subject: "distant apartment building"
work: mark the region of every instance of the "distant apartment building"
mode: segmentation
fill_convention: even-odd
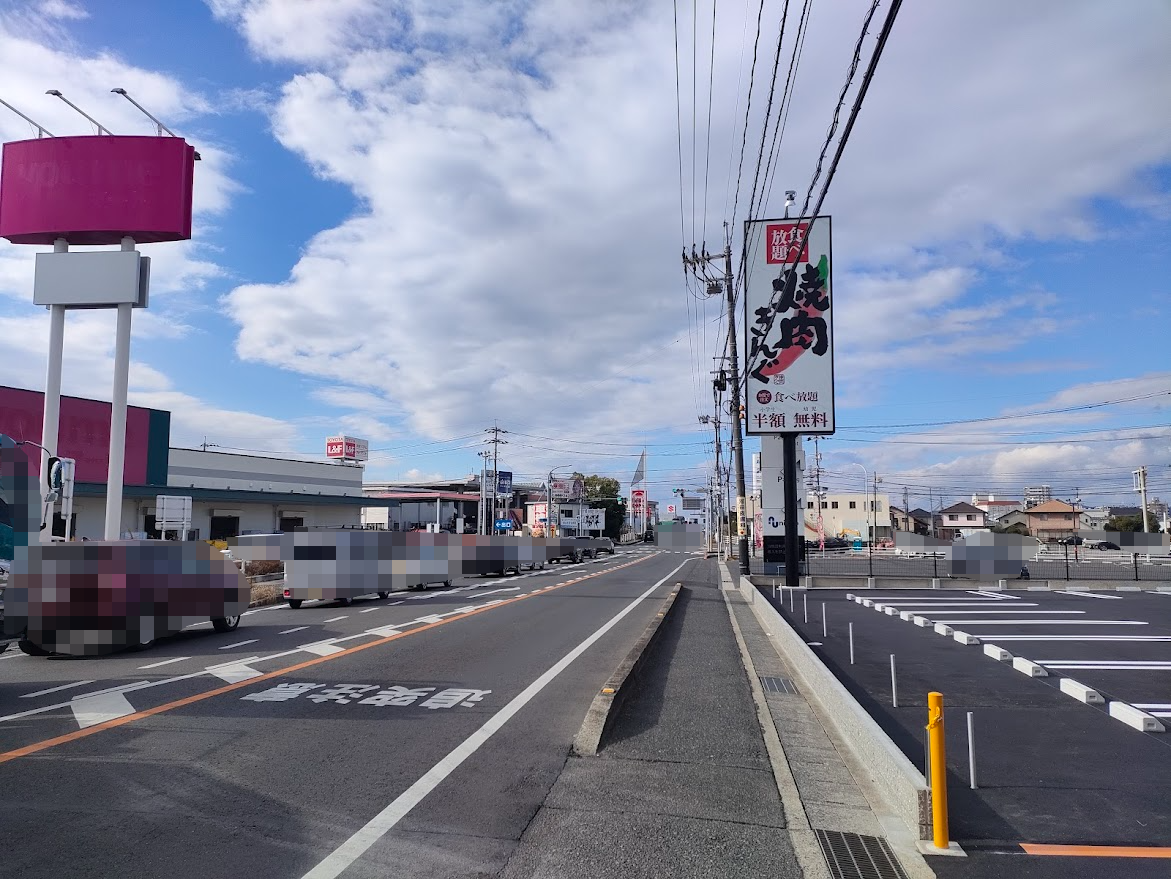
[[[1028,509],[1049,502],[1053,500],[1051,486],[1047,485],[1025,486],[1024,493],[1024,498],[1025,508]]]

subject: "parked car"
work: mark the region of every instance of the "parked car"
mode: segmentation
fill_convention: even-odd
[[[1062,538],[1057,541],[1059,545],[1081,546],[1084,542],[1084,538],[1078,535],[1073,535],[1065,538]]]
[[[595,540],[595,555],[606,553],[604,554],[615,555],[615,546],[613,542],[610,538],[600,538]]]

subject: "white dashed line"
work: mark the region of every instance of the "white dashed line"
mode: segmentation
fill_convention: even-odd
[[[93,680],[86,680],[62,685],[22,695],[20,698],[32,698],[68,689],[93,683]]]
[[[240,642],[234,644],[226,645],[219,647],[220,650],[225,650],[247,645],[250,644],[255,643],[260,639],[251,639]]]
[[[191,658],[189,657],[178,657],[170,659],[138,667],[138,670],[147,670],[182,661]]]
[[[330,623],[346,619],[349,616],[347,615],[340,616],[324,620],[323,623],[324,624]]]
[[[304,630],[310,627],[307,626],[299,626],[282,631],[277,634],[288,634],[293,633]]]

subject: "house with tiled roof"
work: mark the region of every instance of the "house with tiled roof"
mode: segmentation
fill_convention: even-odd
[[[965,537],[974,531],[980,531],[987,530],[987,515],[985,511],[974,505],[964,502],[960,502],[940,511],[941,537],[946,540],[954,540],[961,537]]]
[[[1028,517],[1030,534],[1044,542],[1054,541],[1075,535],[1080,529],[1080,510],[1062,500],[1052,500],[1029,508],[1025,511]]]

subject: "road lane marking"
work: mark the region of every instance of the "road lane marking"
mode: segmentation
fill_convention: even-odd
[[[1122,670],[1131,671],[1143,670],[1150,671],[1166,671],[1171,670],[1171,662],[1159,661],[1148,661],[1094,663],[1037,661],[1039,665],[1052,669],[1063,670],[1113,670],[1118,671]]]
[[[1100,599],[1117,600],[1121,600],[1122,596],[1112,595],[1097,594],[1089,592],[1084,592],[1067,589],[1065,590],[1056,590],[1064,594]]]
[[[1085,610],[1020,610],[1015,607],[1011,609],[988,609],[958,610],[948,609],[940,612],[945,614],[954,615],[979,614],[1027,614],[1042,615],[1046,614],[1055,615],[1077,615],[1086,614]],[[931,613],[934,609],[928,608],[921,613]]]
[[[22,695],[20,698],[32,698],[76,687],[94,683],[94,680],[85,680],[62,685]]]
[[[381,609],[380,607],[374,607],[361,610],[360,613],[369,613]]]
[[[980,595],[991,599],[1000,600],[1019,600],[1017,596],[1013,596],[1001,593],[992,592],[981,590],[967,590],[968,594]]]
[[[217,649],[224,650],[231,649],[249,644],[255,643],[260,639],[249,639],[247,640],[228,645],[221,646]]]
[[[135,710],[122,692],[108,692],[97,695],[80,698],[72,702],[71,707],[75,719],[81,730],[132,714]]]
[[[237,663],[207,669],[210,674],[228,683],[234,683],[240,681],[246,681],[264,674],[241,661]]]
[[[334,622],[346,619],[349,615],[343,615],[328,619],[321,621],[325,624]]]
[[[5,752],[0,752],[0,764],[78,740],[88,736],[231,692],[254,683],[283,676],[330,661],[339,657],[382,645],[495,609],[527,599],[537,593],[525,593],[509,599],[505,599],[493,607],[485,605],[461,617],[443,620],[346,649],[340,653],[305,661],[267,673],[254,680],[237,682],[182,698],[84,729],[40,741]],[[205,676],[205,670],[153,682],[149,681],[114,689],[147,688]],[[61,703],[1,717],[2,722],[66,707],[72,703]],[[589,575],[596,577],[640,564],[654,556],[648,556]],[[269,660],[289,655],[298,651],[289,651],[264,658]]]
[[[305,630],[309,628],[308,626],[299,626],[282,631],[277,634],[288,634],[293,633]]]
[[[547,670],[479,728],[340,846],[305,875],[303,879],[335,879],[398,823],[422,800],[476,751],[574,661],[686,565],[685,561],[641,594]]]
[[[1021,848],[1030,855],[1127,858],[1171,859],[1171,848],[1165,847],[1102,846],[1094,845],[1073,845],[1021,843]]]
[[[335,646],[333,639],[300,645],[299,650],[309,652],[322,657],[344,652],[345,648]]]
[[[175,658],[169,659],[138,667],[138,670],[147,670],[183,661],[191,657],[177,657]]]

